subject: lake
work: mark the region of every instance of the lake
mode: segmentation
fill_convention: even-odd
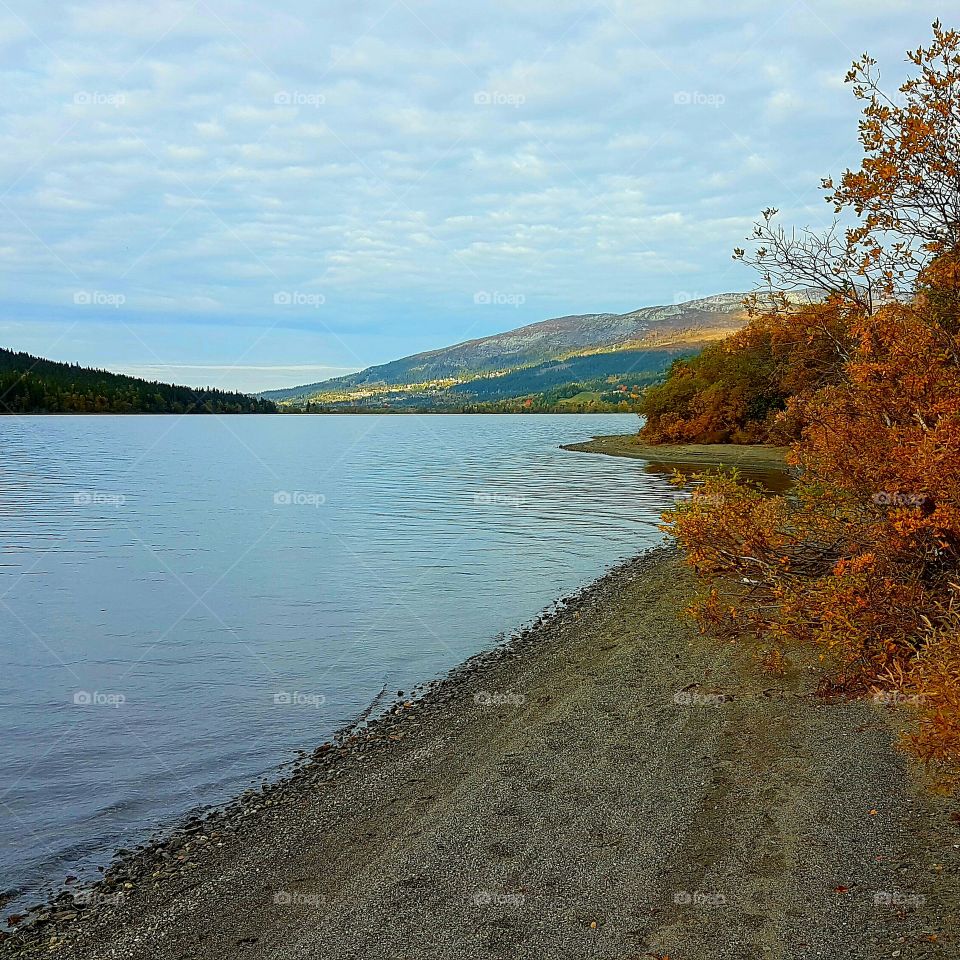
[[[0,890],[32,898],[70,874],[86,877],[120,845],[130,845],[200,806],[224,801],[321,742],[364,710],[386,685],[391,694],[437,677],[625,558],[661,540],[657,515],[680,496],[664,478],[645,473],[643,462],[561,451],[558,444],[638,429],[633,415],[371,416],[253,417],[0,417],[0,638],[3,661],[0,690],[7,720],[0,744]]]

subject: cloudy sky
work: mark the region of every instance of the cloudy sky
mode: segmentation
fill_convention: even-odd
[[[477,0],[347,0],[340,2],[213,0],[0,0],[0,298],[0,345],[167,380],[252,390],[303,383],[419,351],[567,313],[627,310],[751,287],[752,275],[729,258],[761,208],[775,204],[790,222],[815,226],[830,216],[818,188],[820,177],[857,164],[856,105],[842,79],[853,57],[869,49],[893,88],[904,78],[904,50],[927,41],[938,6],[919,0],[813,0],[791,3],[685,0]]]

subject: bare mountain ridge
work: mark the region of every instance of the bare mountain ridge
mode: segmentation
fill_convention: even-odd
[[[615,349],[619,345],[636,349],[646,344],[655,347],[677,340],[690,347],[741,328],[747,318],[743,304],[746,293],[725,293],[677,304],[646,307],[623,314],[605,313],[566,316],[544,320],[508,331],[413,355],[342,377],[287,389],[265,392],[262,396],[276,400],[288,400],[376,385],[407,385],[443,380],[462,380],[481,374],[504,372],[550,360],[559,360],[575,353]]]

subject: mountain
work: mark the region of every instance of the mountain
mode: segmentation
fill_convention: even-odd
[[[746,319],[743,293],[727,293],[677,304],[647,307],[623,314],[604,313],[566,316],[538,322],[502,333],[399,359],[336,379],[260,394],[265,398],[296,406],[308,403],[326,408],[466,409],[523,400],[526,407],[561,404],[581,395],[609,394],[608,400],[585,399],[583,403],[623,403],[639,387],[660,377],[674,358],[691,353],[741,327]]]
[[[150,381],[97,369],[42,359],[29,354],[0,348],[0,414],[59,413],[221,413],[277,413],[279,408],[272,401],[243,394],[212,389],[199,389]]]

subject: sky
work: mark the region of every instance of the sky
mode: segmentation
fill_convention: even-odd
[[[927,42],[940,5],[914,0],[766,2],[520,0],[328,2],[217,0],[0,0],[0,346],[163,380],[249,391],[306,383],[554,316],[628,310],[752,288],[754,275],[730,257],[763,207],[778,206],[785,223],[816,227],[830,221],[819,180],[859,165],[857,105],[843,78],[853,58],[867,50],[879,61],[884,83],[894,90],[906,75],[905,50]]]

